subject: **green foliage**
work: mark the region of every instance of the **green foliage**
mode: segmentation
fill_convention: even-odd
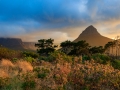
[[[51,62],[55,61],[55,58],[50,56],[40,56],[39,58],[40,62],[41,60],[49,62]]]
[[[111,62],[112,66],[116,69],[119,69],[120,71],[120,60],[114,60]]]
[[[38,40],[38,43],[34,45],[37,47],[38,47],[37,52],[41,55],[47,55],[51,52],[54,52],[56,47],[58,46],[54,45],[53,44],[54,40],[50,38],[51,39],[42,39]]]
[[[38,78],[43,79],[47,76],[48,72],[49,73],[51,72],[47,69],[45,68],[41,68],[37,67],[35,69],[34,67],[34,72],[36,72]]]
[[[14,58],[10,61],[15,62],[19,60],[16,58]]]
[[[75,42],[68,41],[62,42],[60,46],[62,47],[61,51],[65,53],[65,54],[79,56],[80,55],[84,55],[82,54],[87,55],[89,52],[89,45],[86,41],[82,40],[81,41]]]
[[[38,54],[34,52],[31,52],[26,51],[22,52],[22,53],[24,57],[23,59],[27,61],[28,62],[33,63],[31,62],[35,62],[35,59],[38,58]]]
[[[34,52],[23,51],[25,52],[21,53],[25,56],[23,57],[27,57],[38,58],[38,54],[37,54]]]
[[[87,55],[84,55],[82,58],[83,61],[90,60],[91,60],[91,57]]]
[[[44,79],[47,75],[46,74],[46,73],[39,73],[37,74],[38,78]]]
[[[98,54],[100,53],[96,54],[93,54],[92,57],[97,63],[106,64],[112,59],[108,56],[104,54]]]
[[[30,90],[27,88],[35,88],[35,82],[33,81],[26,81],[28,82],[24,82],[22,85],[23,90]]]
[[[9,83],[9,78],[4,78],[0,77],[0,89],[2,89],[8,85]]]
[[[22,54],[21,51],[17,51],[6,48],[2,47],[0,47],[0,59],[4,58],[5,59],[9,59],[18,58],[22,58]]]
[[[34,76],[32,76],[28,73],[29,74],[26,74],[23,76],[24,80],[21,87],[23,90],[34,90],[36,86],[36,84]]]
[[[102,46],[96,47],[97,46],[90,48],[89,52],[92,54],[101,53],[101,54],[104,53],[105,50]]]
[[[2,89],[0,89],[1,90],[23,90],[21,87],[22,81],[21,81],[19,76],[15,76],[15,77],[9,79],[9,83]]]
[[[54,51],[54,52],[49,53],[49,56],[40,56],[39,60],[45,60],[43,61],[53,62],[59,60],[63,60],[68,62],[72,62],[73,61],[73,57],[71,56],[69,56],[62,52],[58,51]]]
[[[62,47],[61,50],[63,52],[66,54],[68,54],[71,50],[73,47],[73,45],[74,43],[68,40],[63,42],[60,44],[60,47]]]
[[[31,63],[35,61],[35,59],[31,57],[25,57],[24,60]]]

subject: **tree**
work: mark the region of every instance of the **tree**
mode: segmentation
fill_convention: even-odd
[[[55,49],[57,46],[58,45],[53,45],[54,39],[50,39],[52,38],[48,39],[42,39],[38,40],[38,43],[34,45],[36,46],[34,47],[38,47],[37,52],[41,55],[49,55],[49,53],[55,51]]]
[[[110,50],[112,46],[113,48],[113,42],[111,41],[107,43],[107,45],[106,43],[104,47],[107,54],[110,55]],[[113,49],[112,47],[112,51],[113,53]]]
[[[79,41],[75,43],[73,43],[73,48],[69,54],[70,55],[78,55],[76,56],[83,55],[88,55],[89,53],[89,47],[90,47],[88,43],[86,41],[82,40],[80,41]]]
[[[104,46],[95,47],[97,46],[90,48],[90,50],[89,50],[91,54],[99,53],[103,54],[105,50],[103,47]]]
[[[61,50],[63,52],[66,54],[68,54],[71,50],[73,47],[73,42],[72,42],[68,40],[63,42],[60,44],[60,47],[62,47]]]

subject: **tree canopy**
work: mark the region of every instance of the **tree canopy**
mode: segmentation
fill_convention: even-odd
[[[53,45],[54,39],[50,39],[52,38],[48,39],[42,39],[38,40],[38,43],[34,45],[37,47],[38,47],[37,52],[41,55],[49,55],[49,53],[54,51],[57,46],[58,45]]]

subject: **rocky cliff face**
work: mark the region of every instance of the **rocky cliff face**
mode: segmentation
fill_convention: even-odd
[[[73,41],[76,42],[77,42],[81,40],[86,40],[86,42],[87,42],[92,46],[104,46],[107,42],[112,41],[112,39],[102,36],[97,30],[96,28],[91,25],[92,26],[87,27],[79,36],[78,38]]]

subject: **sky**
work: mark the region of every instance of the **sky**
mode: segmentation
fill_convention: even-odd
[[[55,40],[56,44],[66,40],[71,40],[71,41],[77,38],[82,31],[89,26],[92,25],[98,30],[98,32],[104,36],[111,38],[115,38],[116,36],[120,35],[120,0],[0,0],[0,37],[9,37],[20,38],[24,41],[29,42],[36,42],[40,39],[47,39],[51,38]]]

